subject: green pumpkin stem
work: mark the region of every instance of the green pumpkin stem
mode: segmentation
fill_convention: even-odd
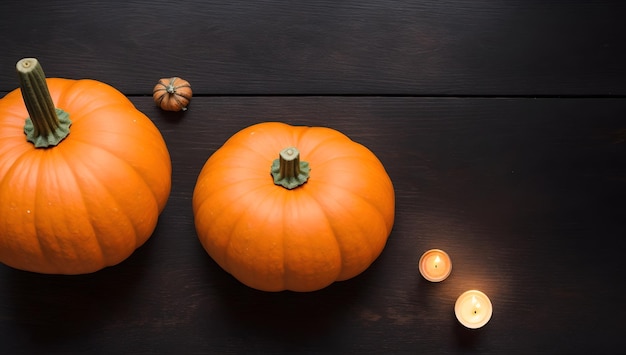
[[[271,168],[271,173],[274,179],[274,183],[289,189],[293,189],[305,183],[309,179],[310,168],[308,162],[300,161],[299,152],[295,147],[289,147],[282,150],[279,155],[279,158],[273,161]]]
[[[48,89],[44,72],[37,59],[33,58],[25,58],[18,61],[16,66],[17,72],[19,78],[21,91],[25,105],[30,117],[26,118],[24,130],[28,141],[32,142],[37,148],[44,148],[58,145],[69,133],[69,126],[72,124],[68,113],[55,107]]]

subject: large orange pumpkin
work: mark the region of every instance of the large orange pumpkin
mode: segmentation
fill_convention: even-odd
[[[382,164],[372,152],[336,130],[323,127],[292,126],[276,122],[265,122],[244,129],[234,135],[208,159],[198,177],[193,196],[193,209],[198,237],[206,251],[221,267],[243,283],[253,288],[266,291],[313,291],[323,288],[336,281],[349,279],[365,271],[383,250],[394,223],[394,192],[392,183]]]
[[[123,261],[150,237],[169,196],[171,184],[171,161],[164,140],[155,125],[120,92],[108,85],[94,80],[46,79],[36,59],[24,59],[17,64],[22,89],[15,89],[0,100],[0,261],[14,268],[41,273],[68,274],[90,273]]]

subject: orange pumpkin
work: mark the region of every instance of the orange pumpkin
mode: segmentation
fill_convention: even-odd
[[[23,59],[17,65],[22,89],[16,89],[0,100],[0,217],[0,262],[15,268],[40,273],[69,274],[89,273],[122,262],[150,237],[169,196],[171,184],[171,165],[169,153],[161,134],[151,120],[135,108],[123,94],[110,86],[94,80],[45,79],[41,67],[35,59]]]
[[[179,111],[181,110],[185,111],[192,97],[192,91],[191,86],[188,81],[177,77],[172,77],[170,78],[164,78],[160,79],[153,89],[153,99],[160,108],[167,111]]]
[[[371,151],[331,128],[294,126],[276,122],[267,122],[251,126],[235,134],[207,160],[198,177],[193,196],[193,210],[198,237],[206,251],[221,267],[243,283],[253,288],[266,291],[312,291],[321,289],[336,281],[349,279],[365,271],[383,250],[394,223],[394,190],[391,181],[382,164]]]

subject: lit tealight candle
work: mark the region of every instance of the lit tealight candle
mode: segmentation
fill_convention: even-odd
[[[460,295],[455,304],[455,313],[457,318],[461,324],[468,328],[473,329],[479,328],[485,325],[490,319],[492,315],[492,305],[490,300],[483,292],[476,290],[469,290]]]
[[[447,253],[439,249],[432,249],[425,252],[421,257],[419,263],[419,271],[426,280],[433,282],[439,282],[444,280],[450,275],[452,268],[451,260]]]

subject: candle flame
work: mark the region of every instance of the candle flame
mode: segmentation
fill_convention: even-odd
[[[479,310],[481,307],[481,305],[478,299],[473,295],[471,300],[473,305],[472,313],[475,315],[479,312]]]
[[[434,263],[434,267],[437,268],[438,268],[438,265],[441,261],[440,257],[438,254],[435,258]]]

